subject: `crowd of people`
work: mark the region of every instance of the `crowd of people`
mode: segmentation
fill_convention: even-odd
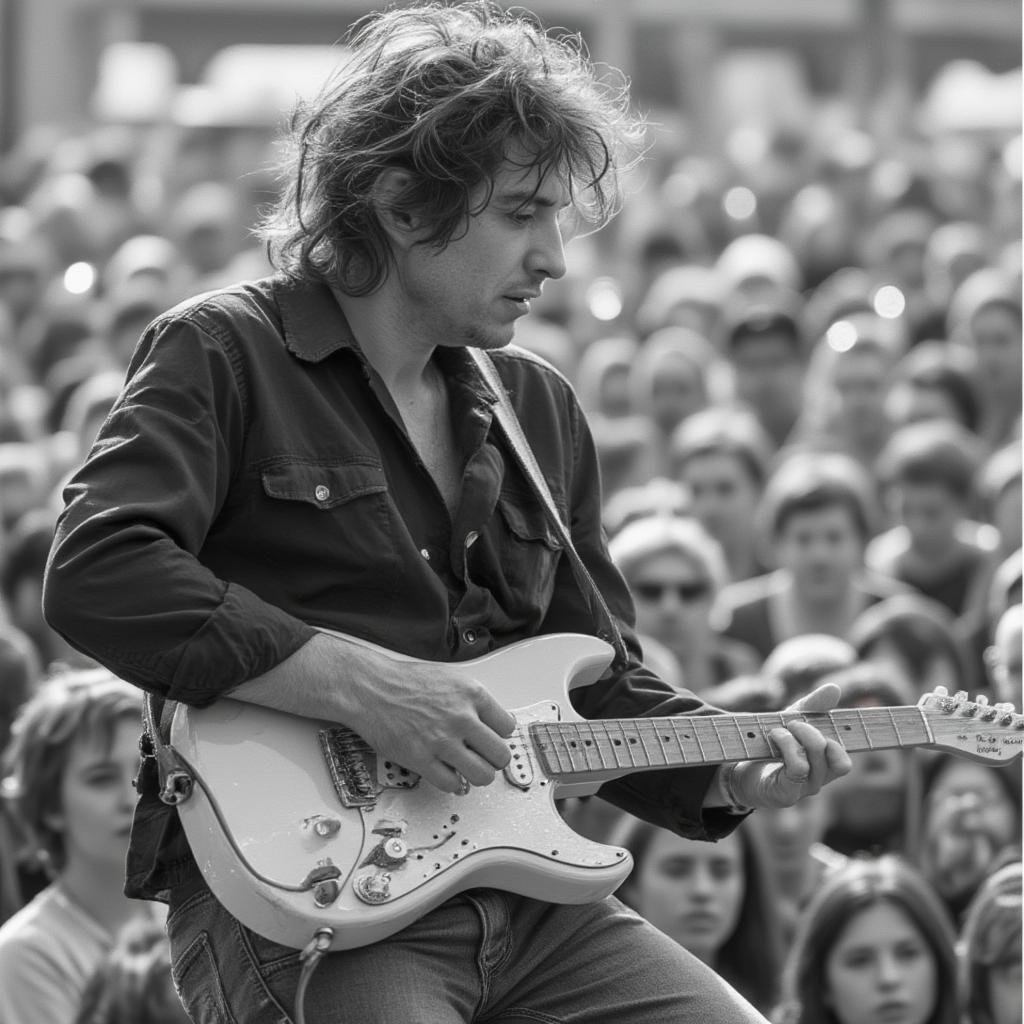
[[[567,276],[551,282],[517,329],[516,343],[547,359],[571,381],[588,416],[601,465],[608,550],[631,591],[646,663],[667,681],[728,712],[779,712],[826,680],[839,685],[843,709],[907,707],[938,688],[1022,710],[1021,135],[984,132],[937,136],[908,126],[898,143],[824,107],[820,118],[803,125],[742,125],[749,142],[708,153],[651,121],[649,152],[612,227],[569,243]],[[132,816],[141,694],[70,647],[42,618],[41,587],[65,479],[83,459],[120,389],[135,344],[152,318],[189,296],[274,270],[249,230],[274,188],[272,118],[265,124],[94,126],[66,133],[29,132],[0,162],[0,746],[4,749],[0,814],[0,1024],[181,1022],[158,909],[122,896],[124,855]],[[629,849],[635,865],[619,897],[711,967],[777,1024],[1015,1024],[1021,1017],[1021,768],[900,746],[857,754],[850,775],[788,809],[760,810],[716,844],[679,838],[590,797],[562,801],[561,812],[581,834]],[[756,127],[761,159],[743,158]]]

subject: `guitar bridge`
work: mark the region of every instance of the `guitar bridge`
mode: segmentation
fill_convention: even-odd
[[[349,808],[375,805],[381,788],[376,777],[377,760],[375,754],[363,740],[348,728],[337,726],[318,730],[318,736],[336,792],[344,807]]]

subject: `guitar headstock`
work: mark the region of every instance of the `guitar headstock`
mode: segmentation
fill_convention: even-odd
[[[964,690],[950,696],[945,688],[940,686],[920,699],[917,705],[925,715],[934,738],[933,748],[958,753],[975,760],[991,762],[1009,762],[1024,753],[1024,715],[1016,712],[1013,705],[1008,703],[990,704],[984,695],[979,695],[972,700]]]

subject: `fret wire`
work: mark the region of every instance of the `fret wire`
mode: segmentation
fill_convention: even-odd
[[[896,718],[891,707],[888,710],[890,719],[892,723],[896,738],[900,746],[903,746],[903,741],[900,735],[899,728],[896,722]]]
[[[608,750],[614,761],[614,768],[627,767],[621,763],[622,759],[619,750],[621,743],[616,743],[611,731],[613,725],[620,728],[617,723],[602,720],[602,726]]]
[[[608,733],[607,724],[601,719],[591,723],[591,728],[595,731],[594,748],[600,759],[600,767],[603,768],[613,767],[607,763],[605,752],[601,747],[601,735],[597,732],[598,728],[603,734],[606,745],[608,745]],[[615,767],[619,767],[616,763]]]
[[[702,761],[707,762],[707,758],[702,744],[700,738],[698,729],[695,725],[691,726],[696,745]]]
[[[653,764],[650,751],[647,746],[644,736],[644,730],[643,726],[646,724],[641,718],[637,723],[637,731],[640,741],[641,747],[643,751],[647,765],[651,765]]]
[[[631,767],[638,767],[634,752],[634,748],[635,744],[630,740],[630,735],[627,731],[627,727],[619,725],[623,734],[623,741],[629,754],[630,764]]]
[[[612,767],[618,768],[623,767],[617,746],[612,735],[612,725],[606,720],[601,720],[601,728],[605,745],[605,752],[602,757],[609,756],[613,763]]]
[[[543,738],[546,744],[546,759],[556,772],[562,772],[566,770],[564,765],[562,753],[561,744],[555,741],[555,732],[549,724],[542,723],[538,727],[538,732]]]
[[[614,761],[614,768],[626,767],[620,763],[620,757],[615,743],[611,736],[609,725],[607,721],[602,720],[600,724],[608,751],[611,755]]]
[[[567,736],[564,741],[564,751],[568,766],[567,771],[572,772],[579,770],[581,767],[586,768],[586,762],[585,749],[583,743],[583,738],[580,730],[578,725],[571,730],[576,739],[576,746],[574,747],[572,742]],[[583,763],[581,766],[579,758],[583,756]]]
[[[676,742],[679,749],[680,756],[683,764],[688,763],[686,749],[679,731],[682,726],[676,719],[671,719],[672,730],[675,735]]]
[[[740,723],[739,719],[737,717],[736,722],[737,730],[743,750],[745,758],[750,758],[750,752],[747,745],[745,732],[747,727]]]
[[[561,766],[564,757],[567,766],[565,770],[570,772],[576,770],[577,764],[571,745],[567,739],[563,737],[562,744],[559,750],[559,762]],[[561,738],[561,731],[558,731],[558,734]]]
[[[712,715],[708,717],[717,740],[721,749],[722,759],[726,761],[730,759],[726,751],[721,732],[717,721],[716,720],[719,716]]]
[[[864,717],[862,709],[856,709],[857,716],[865,733],[865,738],[868,745],[868,749],[874,750],[875,748],[874,742],[867,727],[866,721]]]
[[[917,715],[924,730],[925,735],[930,742],[934,742],[934,733],[922,707],[912,709],[917,712]]]

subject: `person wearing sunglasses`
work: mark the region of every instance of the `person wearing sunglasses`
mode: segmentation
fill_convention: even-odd
[[[610,553],[626,580],[636,604],[638,632],[669,649],[678,661],[686,688],[699,692],[732,678],[756,671],[761,660],[749,645],[720,635],[714,616],[715,601],[728,576],[721,548],[695,518],[652,514],[627,524],[610,542]]]

